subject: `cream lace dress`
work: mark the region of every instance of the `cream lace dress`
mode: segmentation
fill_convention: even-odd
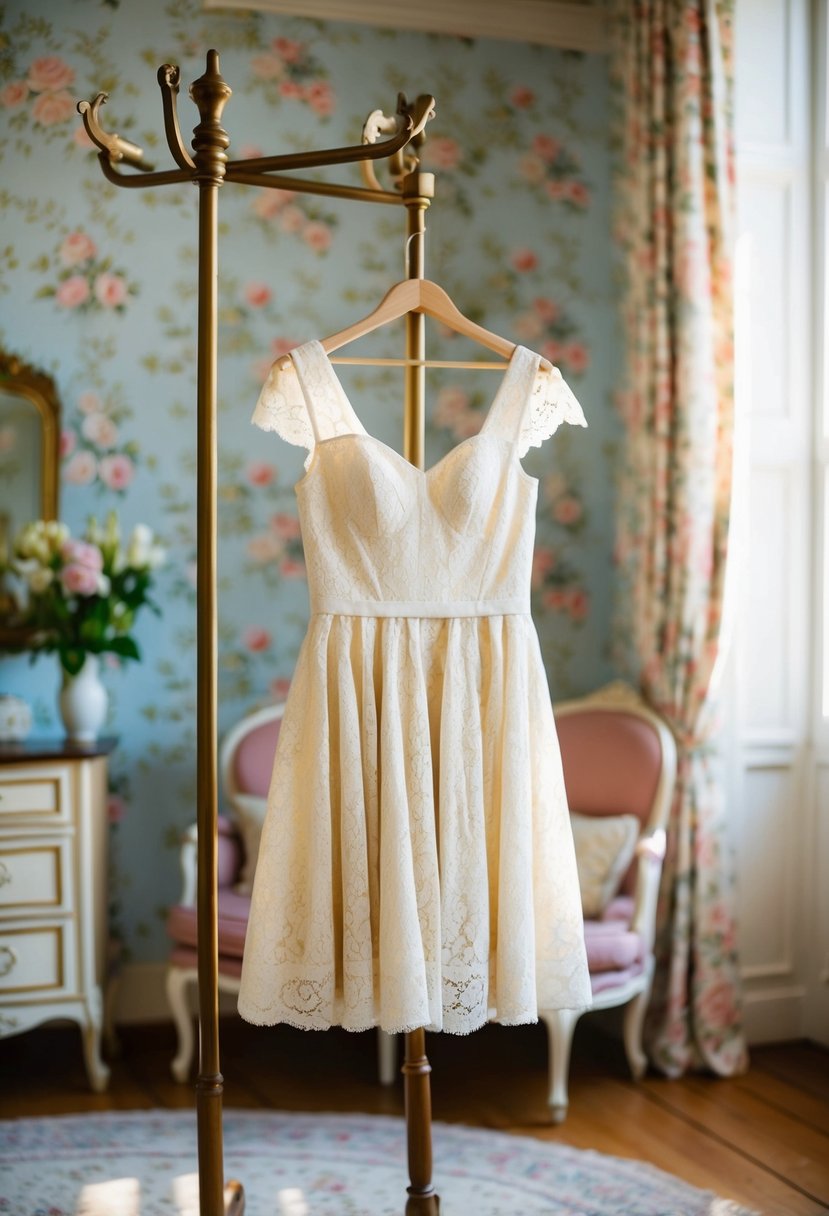
[[[579,889],[553,713],[529,602],[537,488],[518,460],[565,421],[586,426],[581,409],[557,371],[552,379],[538,375],[539,355],[517,346],[482,429],[424,473],[364,430],[319,342],[309,342],[292,352],[292,369],[272,370],[253,415],[256,424],[308,449],[307,471],[296,487],[312,612],[280,732],[252,896],[239,997],[240,1014],[251,1023],[403,1031],[422,1026],[466,1034],[491,1019],[510,1025],[535,1020],[539,1009],[584,1008],[590,1001]]]

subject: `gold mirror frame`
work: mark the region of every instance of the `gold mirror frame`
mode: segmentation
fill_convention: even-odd
[[[42,434],[40,480],[40,517],[48,520],[57,518],[60,463],[60,422],[61,406],[54,380],[46,373],[29,365],[17,356],[0,350],[0,389],[11,395],[25,398],[34,405],[41,420]],[[12,649],[24,648],[30,631],[3,620],[7,607],[0,587],[0,646]]]

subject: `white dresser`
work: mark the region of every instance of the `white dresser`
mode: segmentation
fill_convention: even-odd
[[[107,756],[117,741],[105,738],[89,746],[33,741],[21,744],[0,744],[0,1037],[18,1034],[53,1018],[68,1018],[80,1024],[87,1073],[93,1090],[105,1090],[110,1075],[100,1052],[107,945]]]

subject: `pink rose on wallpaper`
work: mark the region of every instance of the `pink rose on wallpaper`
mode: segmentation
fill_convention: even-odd
[[[286,338],[276,338],[271,341],[270,350],[274,359],[279,358],[293,350],[299,344],[294,339]]]
[[[519,172],[524,179],[535,185],[539,184],[544,180],[546,173],[546,168],[544,163],[539,157],[531,153],[521,157],[518,164]]]
[[[26,81],[19,80],[10,82],[0,91],[0,105],[8,109],[16,108],[23,104],[27,99],[29,92],[29,87]]]
[[[311,108],[320,116],[326,116],[331,114],[336,106],[333,92],[329,84],[323,81],[316,81],[309,86],[306,93],[306,97]]]
[[[50,126],[65,122],[75,114],[75,102],[70,93],[64,91],[57,93],[44,93],[39,96],[32,107],[32,115],[35,122],[43,126]]]
[[[515,86],[510,95],[510,99],[513,105],[517,108],[527,108],[532,106],[535,101],[535,94],[532,89],[523,85]]]
[[[246,551],[250,559],[259,565],[264,565],[279,559],[284,552],[284,544],[274,533],[265,533],[251,538],[246,544]]]
[[[107,415],[98,413],[87,414],[81,425],[81,432],[86,439],[100,448],[108,449],[114,446],[118,438],[118,430],[115,424]]]
[[[555,322],[559,315],[560,310],[558,305],[552,300],[546,297],[538,297],[533,300],[533,307],[536,313],[545,324],[551,324]]]
[[[561,148],[560,141],[548,135],[540,134],[533,139],[532,146],[532,150],[544,160],[551,163],[557,156]]]
[[[440,137],[426,141],[423,151],[423,160],[439,168],[450,170],[456,168],[461,158],[461,147],[457,141],[448,137]]]
[[[283,206],[279,214],[279,226],[281,230],[287,233],[299,233],[305,224],[305,215],[299,207],[292,204]]]
[[[91,237],[81,230],[70,233],[60,245],[59,256],[62,263],[67,266],[75,266],[94,257],[97,252],[97,247]]]
[[[311,249],[318,253],[324,252],[330,247],[332,239],[331,228],[327,225],[317,221],[312,221],[306,225],[302,233],[302,238]]]
[[[99,584],[99,573],[85,565],[71,564],[64,567],[60,574],[60,581],[64,590],[68,595],[89,596],[93,595],[97,592]]]
[[[300,537],[301,533],[299,521],[296,516],[286,513],[278,513],[271,517],[270,525],[276,535],[285,540],[295,539]]]
[[[291,682],[290,678],[284,677],[277,677],[270,682],[269,687],[269,691],[276,701],[284,701],[288,694],[290,688]]]
[[[542,597],[542,602],[544,607],[552,611],[562,611],[567,607],[569,598],[567,591],[559,588],[551,588],[544,593]]]
[[[283,204],[279,198],[274,196],[278,194],[278,191],[265,190],[254,198],[251,205],[251,209],[258,218],[265,220],[273,218],[279,211]]]
[[[589,357],[587,349],[582,343],[576,342],[571,342],[566,345],[563,354],[563,358],[573,372],[578,373],[585,371],[589,363]]]
[[[566,526],[570,526],[574,524],[582,517],[583,509],[578,499],[569,495],[567,495],[558,499],[553,508],[553,517],[557,523]]]
[[[589,610],[589,598],[586,592],[582,589],[574,589],[570,591],[567,602],[567,607],[571,618],[575,621],[582,621],[587,617]]]
[[[101,551],[98,547],[83,541],[70,539],[61,546],[61,554],[65,561],[88,568],[99,573],[103,567],[103,559]]]
[[[564,344],[554,339],[549,339],[540,345],[539,349],[539,353],[551,363],[556,364],[564,358],[565,354],[565,349]]]
[[[298,62],[302,55],[304,47],[301,42],[282,37],[278,37],[273,40],[271,45],[284,62],[289,63],[293,63]]]
[[[292,80],[284,80],[280,83],[279,90],[282,97],[289,100],[300,100],[304,95],[304,87]]]
[[[537,546],[534,551],[533,556],[531,580],[531,585],[536,588],[542,585],[545,577],[555,566],[555,554],[551,548],[543,546]]]
[[[589,192],[587,188],[583,183],[574,180],[567,183],[568,192],[568,196],[571,202],[580,207],[587,207],[589,200]]]
[[[89,451],[81,450],[71,456],[64,470],[64,478],[68,483],[76,485],[83,485],[91,483],[95,479],[97,472],[97,463],[95,457]]]
[[[35,92],[54,91],[66,88],[75,81],[75,72],[64,60],[57,56],[48,56],[36,59],[29,68],[28,81],[29,87]]]
[[[726,980],[721,979],[714,981],[704,989],[699,1001],[699,1014],[703,1021],[709,1025],[727,1027],[738,1021],[739,1014],[735,1003],[733,986]]]
[[[535,312],[529,312],[520,315],[514,322],[513,327],[516,336],[524,340],[535,341],[544,331],[544,323],[541,317]]]
[[[123,278],[119,275],[104,272],[96,277],[94,285],[95,295],[101,305],[110,308],[115,308],[123,305],[127,296],[127,287]]]
[[[76,438],[74,432],[67,430],[62,430],[60,438],[60,454],[61,458],[66,458],[74,451],[76,444]]]
[[[569,183],[561,180],[550,180],[545,183],[545,192],[551,201],[562,201],[569,196]]]
[[[79,411],[84,414],[102,412],[103,404],[99,395],[93,391],[86,391],[79,396],[77,404]]]
[[[66,279],[58,285],[55,294],[55,300],[59,307],[72,309],[79,307],[89,299],[90,293],[89,283],[83,275],[73,275]]]
[[[259,145],[251,143],[245,143],[240,146],[238,153],[234,154],[233,159],[256,159],[262,157],[264,154],[262,149]]]
[[[284,69],[283,61],[276,55],[266,52],[253,57],[250,62],[250,66],[254,75],[261,79],[268,80],[278,79],[283,75]]]
[[[109,794],[107,801],[107,818],[110,823],[120,823],[125,817],[128,809],[125,801],[120,795],[114,794]]]
[[[249,626],[244,631],[242,635],[242,640],[245,648],[254,653],[261,652],[269,648],[272,642],[272,637],[269,631],[259,626]]]
[[[521,248],[513,252],[510,259],[514,269],[522,273],[534,270],[538,265],[538,258],[534,251],[527,248]]]
[[[256,487],[263,487],[271,484],[275,477],[276,471],[273,465],[262,461],[254,461],[249,464],[246,471],[246,476],[250,485]]]
[[[270,288],[266,283],[253,281],[247,284],[244,289],[244,297],[248,305],[254,308],[259,308],[263,307],[269,303],[272,297],[272,292]]]
[[[106,486],[113,490],[123,490],[132,482],[135,470],[133,462],[126,456],[119,454],[113,454],[103,458],[100,462],[99,469],[99,476]]]
[[[290,558],[286,558],[280,564],[279,569],[284,578],[304,578],[306,575],[306,570],[304,562]]]
[[[73,134],[73,141],[80,149],[88,151],[97,151],[96,145],[92,142],[85,129],[81,124],[75,127]]]

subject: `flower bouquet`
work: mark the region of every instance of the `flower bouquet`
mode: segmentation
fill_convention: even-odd
[[[16,538],[10,570],[20,580],[24,593],[19,622],[27,629],[26,649],[34,652],[57,652],[63,672],[72,677],[81,671],[87,657],[109,652],[124,660],[140,660],[140,652],[131,632],[139,609],[145,605],[158,614],[159,610],[149,596],[154,570],[164,561],[164,554],[147,525],[136,525],[126,546],[122,546],[117,516],[111,512],[102,528],[92,517],[81,540],[72,538],[68,526],[60,522],[38,520],[26,525]]]

